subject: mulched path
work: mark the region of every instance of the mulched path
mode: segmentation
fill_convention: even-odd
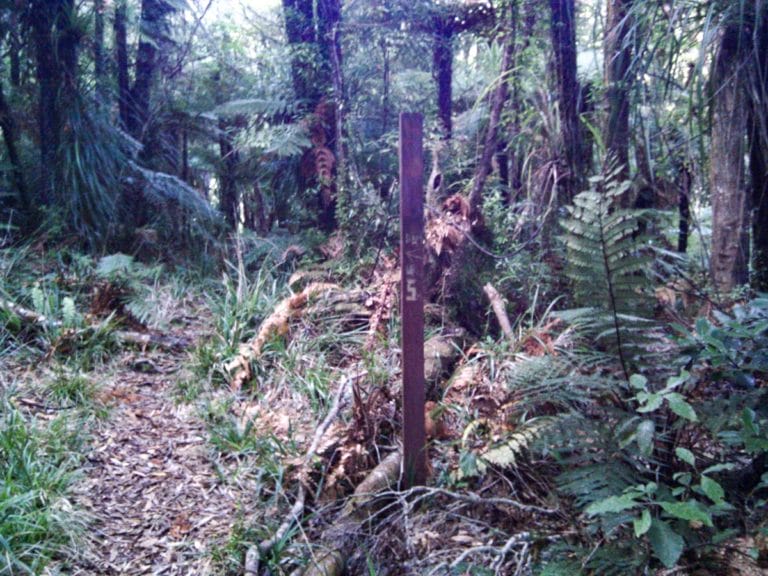
[[[81,575],[179,575],[190,576],[214,574],[210,549],[226,540],[247,496],[242,485],[228,484],[215,470],[208,456],[207,432],[194,407],[177,404],[174,399],[175,375],[189,357],[185,352],[149,351],[125,354],[114,377],[102,384],[102,399],[111,406],[109,417],[93,431],[84,471],[84,479],[77,487],[75,503],[92,516],[92,545],[79,565],[70,573]]]

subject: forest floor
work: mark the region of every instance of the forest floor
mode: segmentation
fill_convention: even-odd
[[[404,491],[400,486],[401,383],[396,268],[387,262],[362,289],[323,269],[290,274],[290,270],[233,268],[222,280],[203,279],[194,288],[182,276],[134,285],[135,312],[103,293],[123,294],[127,280],[77,279],[61,273],[46,284],[28,283],[18,290],[38,312],[16,310],[23,321],[1,355],[0,457],[14,452],[7,439],[14,410],[24,415],[28,428],[73,429],[83,437],[70,456],[51,458],[46,444],[23,442],[18,452],[31,462],[1,471],[22,480],[39,470],[35,456],[72,472],[65,491],[50,489],[60,480],[30,483],[33,494],[80,531],[49,554],[51,562],[33,574],[58,575],[254,576],[299,574],[399,576],[623,574],[612,552],[598,559],[599,544],[585,551],[605,565],[585,572],[574,559],[583,518],[557,489],[557,463],[532,449],[560,399],[590,392],[594,382],[566,364],[575,346],[573,331],[557,320],[542,321],[508,339],[475,339],[430,307],[424,367],[429,402],[425,410],[429,448],[428,486]],[[757,575],[765,572],[749,556],[762,545],[749,536],[734,538],[728,552],[714,558],[717,570],[694,573]],[[119,339],[131,323],[140,334],[162,337],[166,344],[146,346]],[[72,305],[59,293],[49,311],[38,293],[49,294],[71,281]],[[565,559],[546,563],[544,548],[558,546]],[[651,572],[659,576],[693,574],[676,568]],[[523,420],[519,414],[538,411],[543,417]],[[43,531],[49,540],[58,529],[53,523]],[[98,305],[106,300],[113,307],[105,313]],[[316,569],[330,558],[333,569]],[[599,402],[589,406],[599,416]]]
[[[191,354],[185,349],[123,348],[92,377],[95,385],[91,406],[96,416],[89,422],[82,466],[73,488],[72,507],[87,517],[88,533],[85,546],[64,564],[54,564],[47,569],[48,574],[63,573],[77,575],[200,575],[222,573],[217,567],[215,550],[226,543],[237,520],[247,511],[253,493],[253,486],[228,479],[221,469],[213,466],[207,425],[195,404],[181,402],[178,387],[179,375],[189,363]],[[16,402],[28,415],[44,421],[55,418],[63,408],[51,405],[44,383],[50,379],[52,367],[48,361],[16,373]],[[193,345],[211,334],[210,315],[203,309],[182,311],[170,335]]]

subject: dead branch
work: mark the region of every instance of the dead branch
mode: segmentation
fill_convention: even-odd
[[[312,283],[298,293],[286,298],[278,304],[270,316],[263,321],[257,335],[248,343],[241,345],[239,354],[225,365],[226,372],[233,374],[230,384],[231,389],[236,392],[240,390],[244,384],[252,378],[251,363],[260,356],[264,345],[276,335],[284,335],[288,333],[290,320],[298,316],[310,298],[334,289],[338,289],[338,285],[326,283]]]
[[[114,330],[110,334],[118,343],[136,345],[143,347],[149,346],[173,350],[186,349],[189,345],[188,339],[148,332],[144,333],[134,331]],[[26,323],[35,325],[43,329],[57,329],[63,327],[63,322],[52,319],[10,301],[0,299],[0,307],[10,312]],[[72,331],[71,337],[75,338],[104,330],[111,319],[108,318],[98,324]]]
[[[306,485],[308,481],[308,476],[316,452],[321,441],[346,402],[346,391],[350,383],[367,375],[367,371],[361,371],[342,379],[328,413],[316,430],[311,443],[305,455],[298,475],[299,483],[296,501],[289,512],[287,517],[270,538],[261,542],[257,547],[253,547],[247,550],[244,574],[248,576],[258,574],[260,556],[265,554],[284,538],[293,525],[299,521],[304,509],[306,498]]]
[[[495,288],[489,283],[484,286],[483,289],[489,300],[501,329],[505,337],[510,340],[514,340],[514,333],[508,316],[506,310],[505,304],[501,296]]]

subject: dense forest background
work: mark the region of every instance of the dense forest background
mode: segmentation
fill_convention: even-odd
[[[73,472],[82,468],[83,446],[52,441],[58,433],[37,422],[56,403],[81,405],[73,421],[104,418],[92,380],[130,346],[175,354],[181,366],[173,397],[198,406],[216,454],[216,475],[257,482],[256,518],[241,519],[208,556],[215,573],[393,574],[758,574],[768,563],[766,512],[768,429],[768,2],[761,0],[285,0],[273,6],[218,0],[3,0],[0,5],[0,351],[3,416],[0,453],[0,575],[75,565],[88,522],[53,521],[50,503],[71,496],[75,480],[31,482],[34,461]],[[399,277],[398,116],[404,110],[424,114],[428,424],[432,452],[430,489],[390,492],[387,501],[357,506],[361,492],[381,492],[366,474],[373,467],[388,481],[398,468],[399,376],[397,281]],[[306,413],[311,431],[276,425],[280,411]],[[30,366],[50,373],[33,379]]]

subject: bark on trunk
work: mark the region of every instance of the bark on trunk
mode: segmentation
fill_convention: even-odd
[[[18,205],[26,211],[30,204],[29,198],[20,158],[17,146],[18,136],[16,127],[12,112],[4,94],[2,84],[0,84],[0,126],[8,155],[8,159],[11,166],[11,177],[19,199]]]
[[[55,169],[60,140],[61,119],[59,103],[57,96],[60,88],[60,76],[56,59],[53,37],[53,29],[58,1],[52,0],[35,0],[33,4],[34,16],[31,20],[33,41],[35,46],[36,64],[36,73],[38,84],[38,126],[40,142],[40,187],[38,192],[40,203],[44,206],[50,205],[56,195],[56,176]]]
[[[105,0],[94,0],[94,27],[93,46],[94,72],[96,87],[97,103],[100,105],[104,103],[104,98],[106,93],[105,82],[104,34],[104,25]]]
[[[442,16],[436,16],[434,26],[433,49],[433,74],[437,83],[438,118],[442,133],[441,137],[445,140],[450,140],[452,136],[452,73],[453,51],[453,32],[451,27]]]
[[[468,199],[471,217],[474,225],[479,225],[485,184],[492,170],[492,164],[493,156],[496,150],[502,111],[508,95],[508,82],[514,48],[514,39],[510,34],[505,37],[499,82],[492,99],[489,122],[482,154],[476,168],[471,191]]]
[[[151,92],[159,66],[160,50],[167,43],[169,35],[169,26],[166,19],[175,9],[165,0],[142,0],[141,21],[141,32],[137,54],[134,84],[130,92],[130,98],[128,110],[128,130],[139,141],[145,141],[144,134],[150,118]],[[151,155],[151,150],[144,150]]]
[[[763,2],[762,11],[758,13],[758,24],[755,36],[757,44],[753,51],[753,64],[756,69],[753,73],[753,100],[750,107],[750,167],[752,191],[752,204],[753,208],[752,221],[753,272],[752,287],[757,291],[768,292],[768,7]]]
[[[692,180],[692,175],[687,167],[683,167],[680,171],[679,212],[679,220],[678,243],[677,249],[679,253],[686,253],[687,249],[690,224],[690,195]]]
[[[127,28],[127,9],[126,0],[120,0],[115,9],[114,23],[113,26],[115,37],[115,55],[118,85],[119,114],[122,127],[127,131],[129,122],[130,91],[128,65]]]
[[[311,108],[311,103],[317,101],[316,88],[312,82],[312,67],[310,45],[315,42],[313,4],[312,0],[282,0],[285,23],[286,36],[292,51],[291,60],[291,75],[295,96],[300,101],[304,101],[307,108]]]
[[[629,96],[632,83],[630,68],[632,54],[628,34],[632,26],[631,18],[629,13],[633,0],[610,0],[608,6],[607,27],[605,41],[605,77],[608,117],[605,135],[606,151],[621,165],[620,179],[629,179],[629,113],[630,109]],[[622,200],[622,205],[626,207],[629,201],[628,194]]]
[[[220,209],[224,216],[227,223],[232,230],[236,230],[238,222],[238,203],[236,181],[236,173],[238,162],[238,154],[233,146],[228,124],[224,119],[219,119],[219,144],[220,154],[219,177],[219,187]]]
[[[16,0],[14,7],[11,11],[10,16],[9,42],[10,46],[9,56],[10,62],[10,74],[11,86],[14,90],[21,86],[21,54],[22,44],[19,29],[19,19],[18,15],[24,4],[23,0]]]
[[[579,111],[580,86],[577,77],[577,60],[575,18],[575,0],[549,0],[552,14],[551,32],[554,51],[561,122],[561,136],[568,173],[562,181],[559,200],[561,205],[569,204],[575,194],[579,191],[583,179]]]
[[[712,223],[711,274],[716,287],[723,295],[747,282],[749,211],[744,179],[744,158],[747,121],[745,90],[738,71],[744,58],[740,26],[731,24],[723,32],[713,71],[712,131],[710,165],[710,179],[712,210]]]

